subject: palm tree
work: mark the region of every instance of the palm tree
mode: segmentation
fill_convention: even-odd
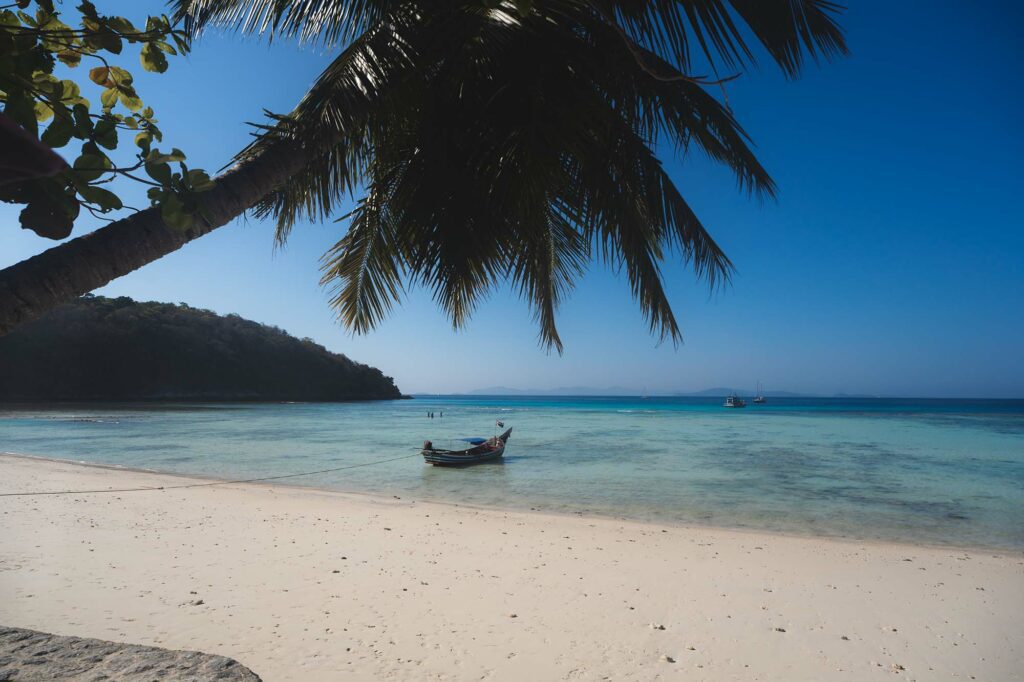
[[[293,112],[275,119],[205,196],[207,224],[183,234],[164,229],[148,210],[0,272],[0,331],[164,255],[249,209],[277,220],[277,239],[284,241],[297,220],[328,218],[345,195],[360,194],[346,233],[323,258],[323,283],[333,288],[332,302],[343,324],[359,333],[374,328],[411,284],[428,287],[456,327],[462,326],[488,292],[507,280],[532,304],[544,346],[562,349],[554,318],[558,305],[592,259],[623,269],[654,335],[678,342],[680,331],[662,284],[661,265],[676,253],[713,287],[729,277],[732,266],[660,165],[657,148],[698,149],[732,169],[742,191],[773,198],[775,188],[729,108],[714,96],[733,73],[754,63],[757,43],[788,76],[796,76],[807,56],[829,58],[847,50],[834,17],[839,7],[825,0],[171,0],[177,14],[194,34],[211,25],[326,44],[341,49]]]

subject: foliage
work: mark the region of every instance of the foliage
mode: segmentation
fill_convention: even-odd
[[[113,400],[296,400],[327,401],[401,397],[391,378],[377,370],[334,353],[308,339],[298,340],[280,329],[248,321],[236,315],[221,316],[182,304],[136,303],[130,299],[86,296],[0,338],[0,401]]]
[[[163,74],[169,66],[168,57],[189,52],[189,37],[166,16],[149,16],[143,30],[124,17],[101,15],[90,0],[83,0],[78,7],[79,26],[67,25],[53,0],[17,0],[13,5],[0,6],[0,99],[4,113],[50,148],[78,155],[56,176],[27,180],[0,186],[0,200],[25,205],[20,217],[21,226],[48,238],[61,239],[69,235],[82,207],[98,216],[125,208],[122,198],[112,188],[112,181],[126,177],[150,186],[148,197],[154,205],[159,204],[166,224],[178,229],[190,228],[197,209],[194,193],[211,188],[211,180],[203,170],[187,168],[184,153],[177,149],[165,154],[155,145],[164,139],[153,109],[144,104],[128,68],[111,63],[127,46],[139,46],[139,63],[144,70]],[[120,167],[110,157],[125,135],[134,136],[134,162]],[[88,69],[78,80],[58,77],[59,64],[68,69]],[[97,99],[89,100],[82,89],[92,86],[100,88]],[[142,169],[148,178],[136,173]]]
[[[327,218],[345,197],[362,191],[344,237],[323,258],[323,283],[333,288],[333,303],[342,322],[361,333],[377,325],[410,285],[427,287],[458,328],[494,287],[510,281],[533,306],[544,345],[562,349],[554,318],[558,306],[594,258],[624,272],[654,334],[677,342],[682,334],[665,292],[661,267],[675,253],[712,286],[727,280],[733,267],[662,167],[658,150],[698,150],[732,170],[741,189],[768,199],[776,188],[721,94],[726,82],[756,62],[755,47],[765,52],[790,77],[796,76],[807,58],[829,58],[847,51],[835,17],[840,7],[826,0],[449,0],[171,0],[190,34],[212,24],[275,37],[293,37],[342,49],[294,111],[276,119],[240,158],[251,158],[282,142],[325,150],[315,162],[257,205],[256,214],[277,217],[279,240],[285,240],[296,220]]]

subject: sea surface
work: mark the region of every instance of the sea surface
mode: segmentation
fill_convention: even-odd
[[[332,404],[264,404],[82,405],[47,407],[0,407],[0,451],[156,470],[236,479],[283,475],[376,462],[359,468],[284,479],[281,483],[482,505],[834,536],[1024,550],[1024,401],[770,398],[768,405],[729,410],[714,398],[486,397],[420,397],[413,400]],[[514,429],[503,463],[458,469],[425,466],[417,451],[427,437],[441,447],[459,438],[494,435],[498,419]]]

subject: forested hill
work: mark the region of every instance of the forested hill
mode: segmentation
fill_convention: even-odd
[[[187,306],[152,302],[138,303],[129,298],[86,296],[0,338],[0,401],[44,401],[229,400],[267,400],[328,401],[401,398],[393,381],[379,370],[333,353],[309,339],[296,339],[280,329],[247,320],[235,315],[224,316]]]

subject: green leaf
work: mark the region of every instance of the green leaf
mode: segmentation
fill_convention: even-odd
[[[75,124],[75,136],[84,139],[89,137],[92,133],[94,125],[89,115],[89,106],[79,103],[72,108]]]
[[[119,94],[119,98],[122,104],[131,111],[139,111],[143,106],[143,101],[132,91],[130,94],[120,89]]]
[[[97,85],[106,86],[110,77],[110,71],[108,67],[104,66],[101,66],[90,69],[89,74],[89,79]]]
[[[84,153],[74,161],[73,167],[78,173],[81,178],[86,181],[90,181],[98,179],[103,173],[105,169],[112,167],[111,162],[106,157],[94,154]]]
[[[180,162],[185,160],[186,158],[185,154],[180,150],[174,147],[171,152],[166,154],[162,153],[157,149],[154,149],[148,158],[148,161],[154,163],[161,163]]]
[[[168,193],[163,199],[161,203],[161,215],[165,223],[173,229],[184,231],[191,227],[193,220],[192,216],[185,210],[185,206],[177,196],[172,193]]]
[[[132,85],[133,81],[132,75],[126,70],[122,68],[114,66],[99,66],[89,70],[89,77],[91,81],[99,85],[109,88],[120,86],[127,87]]]
[[[152,43],[147,43],[142,49],[140,53],[140,61],[143,67],[147,71],[161,73],[165,72],[169,66],[165,54]]]
[[[77,209],[72,216],[61,207],[49,201],[35,201],[28,204],[19,214],[19,221],[23,229],[30,229],[40,236],[56,240],[63,239],[71,234],[74,218],[77,217]],[[76,201],[75,208],[79,206]]]
[[[172,180],[172,173],[169,164],[158,160],[156,161],[147,160],[144,165],[146,173],[154,180],[165,186],[171,185]]]
[[[50,15],[45,22],[40,22],[40,30],[44,32],[41,37],[41,44],[44,49],[50,52],[56,52],[64,49],[65,43],[72,39],[72,29],[58,19],[56,15]]]
[[[37,224],[39,234],[56,238],[66,236],[84,201],[94,210],[111,211],[123,208],[120,183],[129,181],[117,175],[110,157],[120,142],[120,130],[131,130],[137,149],[125,157],[135,156],[158,185],[152,187],[148,197],[157,205],[169,204],[163,212],[168,223],[182,230],[193,224],[194,193],[213,186],[209,176],[201,171],[190,171],[184,163],[185,154],[176,148],[165,154],[151,148],[163,138],[152,109],[146,106],[133,84],[133,75],[128,69],[106,64],[104,52],[120,54],[127,43],[139,46],[140,65],[148,72],[163,73],[169,68],[169,57],[188,52],[188,38],[185,32],[174,28],[168,16],[151,17],[145,34],[125,17],[101,15],[91,0],[0,0],[0,110],[47,146],[66,155],[71,167],[48,179],[45,188],[39,181],[0,188],[0,200],[26,205],[23,218]],[[87,81],[100,87],[99,107],[94,111],[82,92]],[[83,57],[101,57],[85,65],[75,79],[63,70],[83,65]],[[63,23],[65,15],[75,17],[75,27]],[[71,141],[78,140],[82,150],[69,149]],[[77,16],[67,7],[77,5]],[[142,177],[127,177],[145,183]]]
[[[59,31],[66,32],[71,32],[71,28],[62,22],[59,18],[57,13],[54,13],[52,9],[47,9],[45,16],[39,22],[39,29],[49,32],[55,32]],[[42,17],[45,15],[38,15]]]
[[[79,193],[86,201],[99,205],[101,212],[105,213],[114,210],[118,210],[123,208],[123,202],[116,194],[106,189],[93,185],[88,185],[79,189]]]
[[[33,101],[22,94],[17,95],[11,94],[4,108],[4,113],[11,117],[24,128],[34,136],[38,134],[38,124],[37,117]]]
[[[101,103],[103,108],[108,110],[113,108],[116,104],[120,93],[116,88],[106,88],[101,95]]]
[[[193,191],[200,192],[208,191],[216,185],[205,171],[198,169],[188,170],[186,177],[190,186]]]
[[[98,15],[94,4],[89,0],[81,0],[81,4],[77,8],[85,18],[98,19]]]
[[[53,116],[53,111],[49,105],[42,101],[36,101],[34,104],[34,111],[35,117],[38,122],[42,122],[47,120]]]
[[[163,32],[169,30],[170,27],[169,22],[165,16],[151,16],[147,18],[146,31]]]
[[[131,33],[138,33],[140,32],[127,18],[116,16],[106,18],[107,25],[122,34]]]
[[[75,125],[71,117],[66,114],[62,116],[56,116],[53,121],[42,134],[41,139],[42,142],[52,148],[59,148],[65,146],[70,140],[75,130]]]
[[[59,100],[63,93],[63,87],[61,81],[51,74],[40,71],[36,71],[32,77],[32,83],[38,91],[50,99]]]
[[[82,56],[79,52],[69,49],[64,49],[56,54],[57,58],[65,65],[72,68],[76,67],[80,64]]]
[[[110,32],[100,33],[98,37],[99,41],[102,48],[114,54],[120,54],[122,50],[122,40],[116,33]]]
[[[71,105],[77,102],[81,99],[81,92],[79,86],[73,81],[65,79],[61,81],[62,91],[60,98],[61,102]]]
[[[112,149],[116,148],[118,141],[116,122],[114,119],[104,117],[96,123],[93,135],[93,139],[100,145],[108,149]]]
[[[40,236],[52,239],[62,239],[68,236],[80,211],[80,205],[73,193],[66,188],[59,176],[35,181],[32,185],[32,197],[20,214],[20,222],[22,227],[33,231]]]
[[[69,182],[69,186],[80,192],[81,191],[89,186],[88,181],[84,180],[78,173],[67,171],[65,174]]]
[[[112,66],[110,69],[110,77],[114,79],[117,85],[122,86],[130,86],[133,82],[133,77],[130,72],[120,67]]]

